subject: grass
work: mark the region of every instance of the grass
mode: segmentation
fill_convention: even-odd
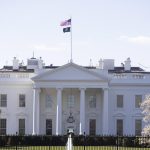
[[[117,149],[117,147],[106,146],[86,146],[85,148],[82,146],[75,146],[74,145],[73,150],[146,150],[150,150],[150,148],[134,148],[122,147],[118,147],[119,148]],[[0,150],[66,150],[66,147],[64,146],[49,146],[51,147],[47,146],[31,146],[27,147],[27,146],[25,147],[0,147]]]

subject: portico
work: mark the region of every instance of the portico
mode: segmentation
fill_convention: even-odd
[[[85,131],[87,135],[88,134],[93,123],[91,122],[95,122],[95,127],[96,133],[103,134],[108,134],[108,83],[107,78],[100,74],[94,73],[83,68],[73,63],[70,63],[66,65],[54,70],[55,71],[49,71],[39,75],[33,78],[34,83],[33,108],[33,134],[45,134],[47,126],[49,126],[49,129],[52,128],[52,134],[61,135],[66,133],[68,127],[75,129],[75,134],[83,135]],[[51,122],[51,124],[47,125],[45,119],[49,119]],[[51,107],[45,106],[48,100],[50,105],[51,102]],[[45,99],[49,96],[49,99]],[[78,76],[75,75],[78,74]]]

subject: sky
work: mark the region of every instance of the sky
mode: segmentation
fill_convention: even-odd
[[[139,66],[146,70],[150,70],[150,29],[150,0],[0,0],[0,67],[7,65],[12,65],[13,57],[17,57],[21,63],[22,59],[26,65],[27,59],[33,57],[33,51],[36,58],[42,57],[46,65],[63,65],[69,62],[70,58],[70,33],[63,33],[63,27],[59,26],[61,22],[72,17],[72,48],[73,62],[83,66],[87,66],[90,64],[90,60],[95,67],[100,59],[115,59],[115,65],[120,66],[129,56],[131,59],[131,66]]]

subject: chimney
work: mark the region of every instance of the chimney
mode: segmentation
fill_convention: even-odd
[[[101,58],[99,61],[99,69],[103,69],[103,60]]]
[[[126,58],[128,59],[125,61],[124,67],[125,71],[130,71],[131,69],[131,62],[130,58]]]
[[[38,61],[38,68],[41,69],[43,68],[43,61],[41,56],[40,59]]]
[[[13,70],[19,70],[19,61],[20,60],[16,59],[16,57],[14,57],[13,62]]]

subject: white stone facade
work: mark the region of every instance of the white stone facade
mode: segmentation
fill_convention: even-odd
[[[32,58],[28,61],[38,61],[31,66],[20,66],[14,57],[16,66],[10,67],[4,67],[0,72],[0,95],[5,95],[6,95],[6,104],[2,103],[3,98],[1,96],[0,109],[0,130],[6,130],[6,134],[14,134],[23,130],[25,134],[48,134],[59,135],[66,134],[68,129],[72,128],[75,134],[84,134],[109,135],[114,135],[118,134],[133,135],[137,134],[144,126],[144,122],[142,120],[142,115],[138,103],[142,102],[146,94],[150,93],[150,73],[144,71],[138,67],[130,67],[131,62],[129,58],[125,61],[125,66],[115,68],[112,60],[100,61],[101,65],[99,67],[83,67],[73,63],[72,62],[59,67],[49,66],[51,67],[42,66],[42,60]],[[19,99],[20,94],[25,95],[25,104],[20,104]],[[19,124],[19,119],[24,119],[23,127]],[[6,121],[6,125],[2,128],[2,122],[4,118]],[[102,65],[102,61],[106,63]],[[39,63],[41,67],[37,67]]]

